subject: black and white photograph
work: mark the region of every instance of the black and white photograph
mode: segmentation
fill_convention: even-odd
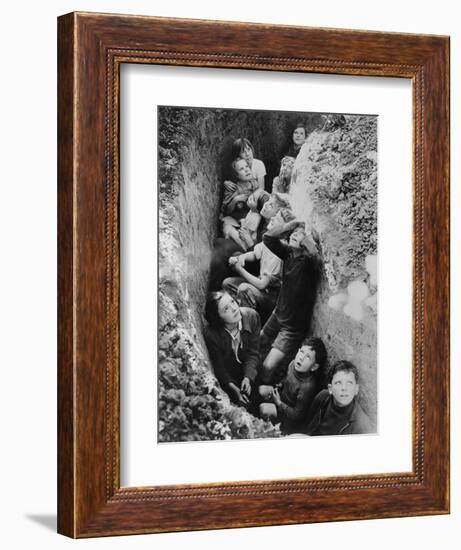
[[[370,114],[323,113],[158,106],[159,257],[158,262],[158,441],[169,442],[369,434],[377,432],[377,269],[378,247],[377,212],[377,116]]]
[[[2,250],[2,363],[5,378],[2,396],[2,537],[4,549],[67,550],[79,542],[86,550],[161,549],[231,550],[257,547],[271,550],[300,545],[347,550],[386,550],[393,545],[426,550],[459,548],[461,457],[461,411],[457,399],[461,357],[461,285],[461,254],[460,185],[449,184],[460,180],[461,112],[461,30],[456,2],[414,4],[388,0],[376,9],[366,0],[298,3],[199,0],[158,2],[115,0],[20,2],[4,3],[5,70],[2,89],[3,181],[0,191]]]

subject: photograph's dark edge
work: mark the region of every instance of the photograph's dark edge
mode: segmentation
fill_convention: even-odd
[[[247,24],[75,13],[59,18],[58,221],[59,298],[58,397],[58,532],[71,537],[83,537],[327,521],[449,513],[449,507],[449,192],[449,82],[449,39],[444,37],[361,32]],[[415,122],[416,245],[423,253],[415,271],[416,295],[414,327],[425,345],[415,350],[415,408],[414,439],[417,473],[301,481],[174,487],[119,488],[118,403],[118,210],[118,136],[112,134],[118,127],[118,68],[122,62],[283,70],[413,78]]]

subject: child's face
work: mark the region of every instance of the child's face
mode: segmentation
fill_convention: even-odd
[[[310,346],[306,345],[300,348],[297,353],[294,360],[294,366],[296,371],[304,373],[317,370],[318,366],[316,362],[316,355],[314,350]]]
[[[284,225],[284,221],[280,214],[278,212],[275,216],[271,217],[267,225],[267,230],[270,230],[275,227],[280,227]],[[263,208],[260,212],[262,213]],[[264,208],[265,204],[263,207]]]
[[[275,200],[271,197],[268,201],[266,201],[261,210],[260,213],[264,218],[269,219],[275,216],[279,209],[277,204]]]
[[[289,245],[293,247],[294,248],[299,248],[301,247],[301,243],[306,236],[304,229],[300,228],[294,230],[290,236],[289,241]]]
[[[235,300],[228,294],[224,294],[224,296],[219,300],[217,308],[218,309],[218,313],[225,325],[230,325],[237,324],[241,318],[241,314],[239,306]]]
[[[290,179],[293,171],[294,164],[294,160],[291,157],[287,157],[282,160],[280,169],[279,173],[279,177],[283,179]]]
[[[341,407],[344,407],[350,404],[359,391],[359,385],[356,380],[354,372],[339,371],[334,375],[332,380],[328,387],[329,392],[333,397],[336,404]]]
[[[293,133],[293,142],[295,145],[299,145],[303,144],[306,138],[306,133],[304,128],[300,127],[301,128],[296,128]]]
[[[252,149],[247,145],[246,145],[242,151],[241,153],[241,157],[245,160],[246,160],[250,166],[254,158]]]
[[[235,165],[235,169],[237,174],[238,179],[241,181],[249,181],[252,177],[251,169],[250,168],[246,160],[242,159],[239,159]]]

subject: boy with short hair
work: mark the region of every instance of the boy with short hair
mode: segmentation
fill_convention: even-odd
[[[315,398],[309,412],[306,433],[313,436],[320,435],[365,434],[374,432],[371,422],[356,399],[359,392],[358,373],[357,367],[349,361],[340,361],[334,364],[329,374],[329,380],[328,389],[320,392]]]
[[[275,309],[264,326],[261,333],[261,349],[271,348],[263,363],[262,375],[264,384],[271,384],[277,368],[286,360],[291,360],[308,332],[316,296],[316,291],[320,276],[319,256],[315,245],[311,238],[306,235],[304,224],[295,220],[287,223],[274,226],[263,235],[263,242],[271,251],[283,261],[281,289],[278,298]],[[282,241],[280,237],[288,230],[292,231],[288,243]]]
[[[289,365],[286,377],[282,382],[280,392],[278,387],[266,386],[259,386],[259,394],[265,402],[260,404],[260,413],[263,418],[274,420],[280,420],[282,433],[286,434],[301,433],[306,421],[307,414],[321,383],[322,375],[327,356],[325,346],[320,338],[311,338],[300,347],[293,361]]]

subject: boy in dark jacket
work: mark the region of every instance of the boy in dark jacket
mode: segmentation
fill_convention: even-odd
[[[359,389],[357,367],[348,361],[339,361],[333,366],[329,376],[328,390],[321,391],[314,399],[309,414],[306,433],[310,435],[335,435],[375,433],[370,420],[364,412],[357,400]]]
[[[264,326],[261,333],[261,349],[265,351],[272,346],[263,363],[262,380],[264,384],[272,384],[276,370],[286,358],[288,362],[294,355],[308,332],[316,295],[317,286],[320,272],[319,267],[319,258],[316,246],[311,238],[306,235],[304,224],[294,220],[287,223],[274,226],[263,235],[263,242],[271,251],[283,261],[281,287],[275,309]],[[290,230],[292,231],[287,244],[281,240],[280,236]]]
[[[259,386],[259,395],[268,402],[260,403],[260,413],[263,418],[281,422],[281,429],[284,434],[301,433],[306,421],[307,414],[314,398],[320,388],[323,371],[326,361],[326,350],[321,338],[310,338],[298,351],[293,361],[289,365],[286,377],[282,382],[280,391],[272,386]]]

